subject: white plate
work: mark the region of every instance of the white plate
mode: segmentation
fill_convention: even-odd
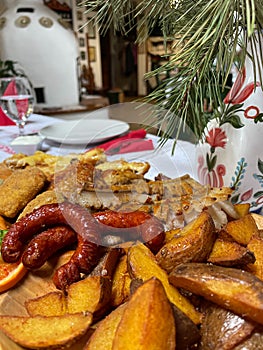
[[[123,134],[129,130],[129,124],[118,120],[110,119],[84,119],[80,120],[68,121],[63,122],[59,122],[53,125],[48,126],[40,130],[39,134],[49,140],[65,144],[91,144],[101,142],[120,135]]]

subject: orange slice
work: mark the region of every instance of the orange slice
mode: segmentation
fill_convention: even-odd
[[[0,230],[6,230],[8,227],[8,225],[5,219],[1,216],[0,217]]]
[[[23,262],[12,263],[8,263],[4,262],[2,258],[0,252],[0,293],[1,293],[11,288],[17,284],[25,275],[27,271],[27,270],[22,263]],[[6,222],[4,218],[0,216],[0,230],[4,230],[8,228]],[[0,246],[1,248],[1,243]]]
[[[25,275],[27,271],[22,262],[14,263],[5,263],[0,257],[0,293],[6,291],[16,285]]]

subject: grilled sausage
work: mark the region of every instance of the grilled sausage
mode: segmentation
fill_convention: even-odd
[[[72,244],[77,241],[77,234],[67,225],[60,225],[48,229],[42,232],[33,238],[29,243],[24,251],[22,255],[22,261],[25,266],[29,269],[36,269],[41,267],[55,252]]]
[[[25,244],[36,234],[43,230],[49,226],[53,226],[59,223],[64,223],[64,217],[61,210],[59,208],[57,203],[52,205],[46,205],[34,210],[30,213],[26,215],[19,220],[10,227],[2,242],[1,251],[2,257],[5,262],[10,262],[10,263],[18,261],[23,251]]]
[[[119,230],[127,232],[136,239],[142,238],[153,252],[157,252],[163,243],[164,237],[164,229],[162,224],[159,220],[147,213],[138,211],[126,213],[120,212],[108,211],[92,214],[85,208],[76,204],[66,202],[58,204],[48,204],[36,209],[13,224],[4,238],[1,249],[4,261],[9,262],[15,262],[20,258],[25,248],[27,242],[32,239],[23,256],[23,260],[25,264],[34,268],[41,266],[50,255],[53,252],[67,244],[66,237],[64,241],[62,233],[55,235],[56,229],[47,230],[47,228],[53,227],[60,224],[70,226],[72,230],[76,232],[78,244],[76,249],[69,261],[58,269],[55,274],[53,280],[58,289],[65,290],[69,284],[75,282],[81,278],[81,273],[88,274],[97,263],[102,255],[103,251],[101,244],[101,234]],[[41,252],[33,248],[36,241],[41,248]],[[74,239],[70,236],[68,245]],[[49,239],[48,243],[45,243],[45,237]],[[39,261],[36,260],[39,255]]]
[[[36,209],[32,212],[28,214],[12,225],[3,240],[1,250],[3,260],[7,262],[16,262],[20,257],[24,249],[25,244],[35,235],[47,228],[53,226],[60,224],[64,224],[68,225],[86,242],[90,242],[95,250],[97,248],[100,242],[99,231],[99,225],[88,210],[79,205],[66,202],[58,204],[48,204]]]
[[[150,214],[141,211],[125,212],[120,212],[108,210],[107,211],[97,212],[93,214],[94,218],[98,221],[103,225],[101,229],[103,234],[114,233],[119,235],[126,240],[133,239],[140,239],[144,242],[146,242],[146,244],[152,252],[156,253],[161,247],[163,243],[164,239],[164,227],[160,220]]]
[[[76,250],[68,263],[60,267],[54,277],[54,283],[60,289],[65,289],[66,286],[80,279],[80,272],[89,273],[98,262],[102,253],[100,247],[99,223],[93,217],[89,211],[80,205],[65,202],[58,204],[48,204],[36,209],[31,213],[22,218],[12,226],[4,238],[1,249],[4,261],[11,262],[17,261],[20,257],[23,251],[25,243],[36,234],[47,227],[54,226],[60,224],[67,224],[77,233],[78,245]]]
[[[88,274],[91,272],[92,267],[95,267],[103,254],[103,248],[98,246],[95,248],[94,243],[87,241],[80,235],[78,237],[78,243],[77,247],[75,251],[68,262],[57,269],[54,274],[53,278],[53,282],[57,288],[66,291],[67,287],[71,284],[81,279],[81,273]]]
[[[70,259],[67,263],[58,268],[55,272],[53,276],[53,282],[56,287],[61,290],[66,291],[67,287],[73,283],[78,281],[81,279],[81,275],[78,267],[76,262],[74,260]]]
[[[140,236],[142,238],[153,252],[157,252],[163,244],[164,236],[164,229],[162,223],[156,218],[146,213],[138,211],[134,212],[125,213],[108,210],[103,212],[94,213],[93,216],[100,224],[98,227],[98,235],[102,234],[113,233],[118,234],[120,230],[123,234],[133,235],[137,240]],[[72,284],[80,279],[80,273],[88,274],[90,271],[90,261],[95,261],[103,254],[103,248],[93,249],[93,242],[83,240],[81,236],[78,239],[78,245],[76,250],[72,256],[69,262],[57,269],[53,277],[53,281],[57,288],[65,291],[68,285]]]

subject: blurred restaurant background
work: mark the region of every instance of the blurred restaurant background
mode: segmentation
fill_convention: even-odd
[[[161,63],[164,50],[162,37],[159,36],[158,29],[151,34],[147,41],[139,45],[135,44],[136,38],[136,29],[125,37],[115,32],[112,27],[103,35],[99,34],[98,28],[91,18],[91,14],[87,15],[79,0],[0,0],[0,59],[14,61],[16,65],[23,70],[30,80],[34,88],[36,101],[36,112],[43,112],[47,114],[56,114],[62,111],[76,111],[84,109],[95,109],[119,102],[126,102],[148,94],[158,83],[156,79],[146,81],[143,75]]]

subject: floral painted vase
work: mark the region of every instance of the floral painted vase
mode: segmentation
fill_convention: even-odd
[[[250,60],[247,60],[244,68],[239,71],[235,81],[231,89],[223,102],[229,118],[234,109],[239,112],[232,114],[232,118],[228,119],[228,122],[220,123],[215,119],[208,123],[205,139],[197,146],[198,178],[201,183],[217,187],[226,186],[233,188],[233,193],[230,200],[234,203],[250,203],[252,211],[260,212],[263,206],[263,93],[258,81],[254,85],[254,77]]]

